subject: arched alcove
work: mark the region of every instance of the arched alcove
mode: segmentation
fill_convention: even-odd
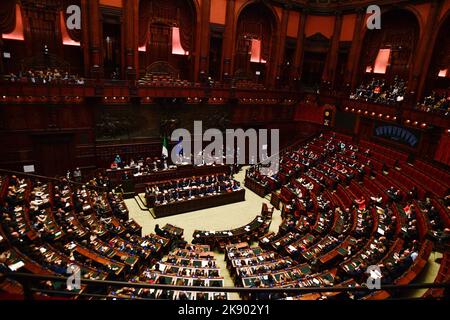
[[[139,4],[139,51],[141,72],[154,63],[160,61],[166,62],[179,71],[180,78],[185,79],[191,79],[194,60],[193,55],[196,49],[195,36],[196,31],[197,15],[194,1],[176,0],[142,0]]]
[[[360,81],[364,81],[376,77],[381,77],[389,82],[397,76],[402,79],[407,80],[410,70],[413,66],[413,56],[417,47],[420,30],[420,26],[416,16],[410,11],[403,9],[394,9],[386,12],[381,15],[381,29],[367,30],[364,37],[359,68]]]
[[[236,79],[245,79],[255,82],[264,83],[274,55],[274,42],[277,26],[277,22],[275,14],[267,6],[260,2],[254,2],[243,8],[239,14],[237,22],[236,35],[236,48],[235,55],[234,74]]]
[[[1,50],[8,53],[12,59],[5,63],[3,72],[7,73],[12,72],[16,73],[20,71],[24,65],[23,61],[37,61],[45,52],[59,60],[64,60],[68,62],[70,70],[74,74],[83,74],[83,53],[82,48],[83,42],[81,29],[67,28],[66,23],[70,15],[67,12],[67,7],[71,5],[81,6],[81,0],[40,0],[36,1],[28,0],[3,0],[0,6],[0,32],[3,44]],[[49,64],[41,64],[38,66],[26,65],[28,69],[41,68],[47,69],[52,67],[52,59],[48,59]],[[60,72],[69,71],[69,69],[59,70]]]

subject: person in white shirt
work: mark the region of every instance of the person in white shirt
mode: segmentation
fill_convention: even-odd
[[[73,174],[74,180],[77,181],[81,181],[81,171],[79,167],[78,167],[74,170]]]

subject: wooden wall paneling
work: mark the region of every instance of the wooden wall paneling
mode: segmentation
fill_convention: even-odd
[[[73,144],[74,140],[73,134],[67,133],[47,133],[45,134],[36,134],[32,136],[33,144],[33,151],[36,155],[38,167],[37,169],[40,174],[51,176],[64,174],[68,168],[74,168],[74,163],[75,155],[74,153],[75,149]]]

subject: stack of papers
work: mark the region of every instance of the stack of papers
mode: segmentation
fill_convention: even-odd
[[[21,268],[25,265],[23,261],[19,261],[13,264],[8,266],[10,270],[15,271],[16,271]]]

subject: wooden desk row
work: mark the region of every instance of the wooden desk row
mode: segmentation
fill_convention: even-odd
[[[245,186],[246,187],[251,190],[258,195],[263,198],[270,192],[268,184],[264,185],[250,177],[246,176],[244,184]]]
[[[148,183],[152,183],[162,181],[185,178],[195,176],[200,176],[216,174],[230,174],[230,167],[227,165],[205,165],[201,166],[187,165],[183,165],[173,169],[161,170],[142,175],[134,176],[133,174],[137,172],[137,168],[121,169],[114,170],[108,169],[106,170],[106,174],[113,183],[119,183],[123,181],[123,175],[125,172],[129,173],[129,181],[134,187],[134,191],[137,193],[141,193],[145,191],[145,185]]]
[[[266,233],[270,227],[271,219],[258,215],[248,224],[244,226],[234,229],[221,231],[205,231],[195,230],[193,236],[193,243],[207,244],[214,248],[218,246],[221,249],[225,249],[225,245],[229,243],[236,243],[244,241],[251,241],[257,239],[262,235]]]
[[[113,273],[115,276],[119,276],[125,268],[125,264],[105,257],[91,250],[73,243],[65,245],[69,251],[76,252],[84,257],[93,261],[103,266],[109,268],[109,272]]]
[[[155,207],[150,210],[151,214],[156,218],[159,218],[178,214],[188,212],[200,210],[242,201],[246,200],[245,199],[245,189],[240,189],[240,190],[209,196],[201,197],[197,197],[193,199],[181,201],[172,202],[164,205],[160,205]]]

